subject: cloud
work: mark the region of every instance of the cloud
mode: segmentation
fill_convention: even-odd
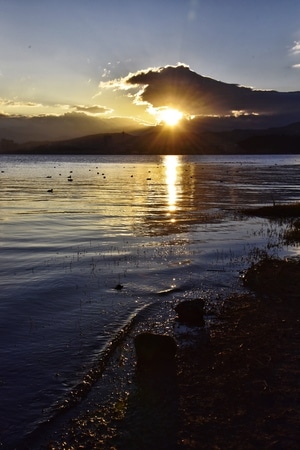
[[[300,92],[284,92],[256,90],[249,87],[226,83],[202,76],[192,71],[187,65],[179,64],[180,65],[148,69],[131,74],[113,85],[121,89],[124,84],[134,87],[139,90],[135,95],[135,102],[142,102],[150,107],[158,108],[166,106],[176,108],[191,116],[206,116],[215,115],[224,116],[236,114],[236,111],[242,111],[246,114],[267,115],[274,115],[290,113],[300,113]]]
[[[294,56],[295,54],[298,60],[299,59],[298,56],[300,53],[300,41],[294,41],[293,45],[290,50],[290,54]],[[294,69],[299,69],[300,67],[300,63],[296,63],[291,66]]]
[[[113,110],[109,108],[102,106],[95,105],[91,106],[77,105],[72,107],[73,111],[83,113],[90,115],[101,115],[111,113],[113,112]]]
[[[56,104],[46,104],[28,101],[12,99],[6,99],[0,98],[0,105],[3,109],[3,113],[13,116],[21,116],[26,113],[28,117],[47,115],[58,115],[63,114],[71,109],[70,105]]]
[[[293,47],[291,49],[291,53],[295,54],[299,54],[300,52],[300,41],[294,41]]]
[[[23,107],[34,107],[38,108],[42,106],[44,106],[43,105],[39,103],[29,102],[19,101],[11,100],[0,98],[0,106],[10,107],[14,107],[18,108]]]
[[[111,89],[114,91],[120,90],[124,91],[133,90],[137,87],[129,84],[128,83],[128,79],[130,79],[133,74],[130,74],[126,77],[121,77],[119,78],[106,81],[101,81],[99,84],[100,89]]]
[[[89,106],[83,105],[55,104],[44,104],[25,101],[11,100],[0,98],[0,105],[3,109],[2,113],[5,113],[12,116],[17,115],[23,115],[19,111],[26,111],[26,115],[29,117],[37,116],[35,117],[48,116],[58,116],[63,115],[67,113],[79,113],[91,116],[96,116],[108,114],[113,112],[113,108],[108,108],[104,106],[94,105]],[[18,110],[17,114],[14,112]]]

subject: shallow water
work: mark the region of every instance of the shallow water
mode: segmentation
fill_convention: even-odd
[[[175,304],[179,299],[205,295],[208,304],[216,303],[223,295],[240,288],[239,271],[246,267],[251,257],[260,251],[298,253],[296,248],[274,248],[281,227],[261,218],[243,218],[237,212],[239,208],[300,200],[300,156],[223,157],[157,156],[114,157],[92,156],[10,156],[0,155],[0,229],[1,259],[0,276],[1,290],[0,313],[0,382],[1,402],[0,409],[1,443],[6,448],[15,448],[25,435],[34,430],[64,404],[70,393],[92,369],[104,361],[112,342],[134,317],[142,322],[144,313],[151,306],[168,329],[168,315],[160,312],[165,298],[159,292],[170,289],[168,299]],[[124,288],[114,289],[119,284]]]

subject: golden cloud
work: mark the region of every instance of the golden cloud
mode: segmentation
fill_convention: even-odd
[[[100,115],[107,114],[113,112],[113,110],[109,108],[103,106],[95,105],[89,106],[81,105],[77,105],[70,108],[74,111],[91,115]]]

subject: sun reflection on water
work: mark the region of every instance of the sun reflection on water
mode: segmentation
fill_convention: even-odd
[[[166,179],[166,183],[168,195],[168,211],[170,215],[176,211],[177,195],[177,169],[179,164],[179,160],[178,156],[172,155],[167,155],[164,157],[165,171]],[[176,221],[173,217],[171,221]]]

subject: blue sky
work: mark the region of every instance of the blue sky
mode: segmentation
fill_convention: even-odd
[[[0,0],[0,113],[10,115],[33,115],[64,114],[74,112],[96,114],[100,117],[121,116],[135,117],[139,120],[152,120],[144,105],[134,105],[130,93],[118,88],[116,82],[111,89],[104,85],[139,71],[183,63],[196,73],[228,83],[234,83],[259,89],[270,89],[282,91],[300,91],[300,0],[204,0],[125,0],[50,0]]]

